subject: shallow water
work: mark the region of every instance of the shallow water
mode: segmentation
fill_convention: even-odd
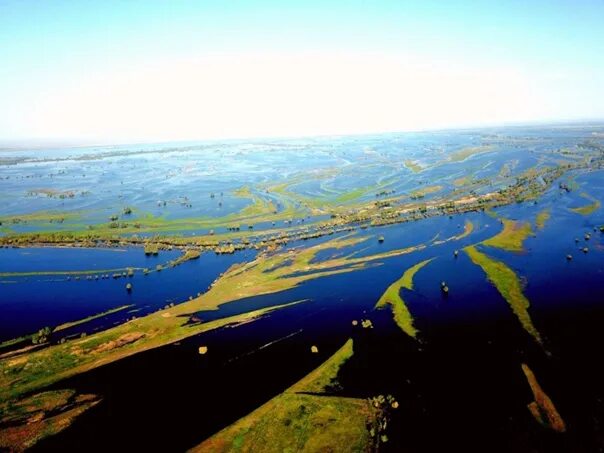
[[[68,451],[121,449],[178,450],[189,448],[258,407],[304,376],[332,354],[352,335],[355,340],[355,354],[337,376],[345,396],[364,397],[391,393],[402,403],[388,431],[391,451],[596,451],[604,446],[603,420],[604,376],[599,366],[600,347],[603,343],[604,236],[593,228],[604,224],[603,208],[585,217],[569,209],[590,203],[580,193],[604,200],[604,171],[564,175],[538,201],[509,205],[495,210],[502,217],[532,223],[535,236],[527,239],[522,254],[479,245],[481,252],[503,262],[518,274],[531,305],[528,311],[545,344],[540,347],[526,331],[508,304],[461,249],[495,235],[501,228],[500,221],[484,213],[435,217],[414,222],[355,231],[352,235],[369,239],[343,250],[323,250],[314,259],[319,261],[336,256],[360,257],[425,244],[425,249],[369,263],[365,269],[309,281],[286,291],[235,301],[197,316],[206,321],[297,300],[305,301],[249,323],[208,332],[95,369],[54,385],[99,394],[104,401],[78,419],[70,429],[39,444],[39,449]],[[173,219],[193,215],[217,215],[216,201],[208,193],[224,191],[222,213],[235,212],[248,202],[230,193],[245,184],[274,182],[302,171],[341,166],[345,169],[330,179],[307,179],[287,189],[303,194],[342,193],[393,175],[387,187],[403,194],[422,185],[442,184],[444,193],[455,189],[454,180],[465,176],[492,177],[508,162],[516,172],[555,162],[549,151],[583,141],[589,129],[512,128],[488,130],[291,141],[287,143],[190,144],[191,149],[172,150],[151,170],[161,147],[140,147],[150,154],[109,156],[93,161],[75,159],[83,153],[108,153],[110,148],[77,151],[63,150],[40,155],[49,161],[21,163],[6,170],[12,177],[5,196],[9,202],[5,214],[21,212],[23,191],[36,185],[31,179],[13,179],[25,170],[43,180],[51,169],[64,168],[66,172],[56,176],[62,188],[95,187],[95,193],[65,200],[34,197],[30,206],[36,209],[93,209],[77,221],[103,220],[127,201],[143,211]],[[66,335],[103,329],[134,315],[140,316],[169,304],[182,302],[201,291],[233,263],[252,260],[256,253],[248,251],[229,255],[202,254],[201,258],[158,273],[126,279],[90,281],[57,275],[0,278],[0,340],[32,332],[45,325],[55,326],[128,303],[137,312],[123,311],[68,330]],[[152,267],[173,258],[178,252],[163,252],[157,257],[145,257],[140,247],[122,251],[95,249],[0,249],[0,272],[108,269],[119,267]],[[389,309],[374,311],[374,306],[384,290],[410,267],[429,258],[434,259],[414,276],[414,289],[401,292],[419,332],[417,341],[407,336],[394,323]],[[520,367],[527,362],[567,423],[568,432],[561,436],[546,430],[532,418],[526,406],[533,397]],[[484,143],[485,137],[500,146],[499,152],[485,153],[415,174],[401,164],[406,158],[424,165],[438,163],[451,152]],[[193,209],[174,202],[158,209],[157,199],[177,199],[187,193],[192,197]],[[542,231],[534,226],[536,214],[547,208],[552,215]],[[466,221],[472,221],[475,230],[466,238],[436,244],[462,233]],[[342,235],[288,244],[287,248],[312,246]],[[354,329],[351,320],[372,319],[373,330]],[[572,192],[561,191],[557,183],[575,180]],[[144,188],[132,183],[143,176],[150,182]],[[451,290],[445,298],[439,287],[443,280]],[[199,345],[209,346],[208,355],[198,355]],[[370,190],[358,199],[376,199]],[[261,222],[255,228],[272,228],[271,222]],[[135,287],[130,295],[124,288],[128,281]],[[319,354],[310,354],[311,344],[319,347]],[[587,255],[578,249],[588,245]]]
[[[226,316],[251,309],[306,298],[311,301],[279,311],[255,322],[195,336],[182,342],[136,355],[57,385],[103,394],[104,402],[63,433],[39,445],[48,448],[60,445],[67,450],[77,450],[88,436],[104,436],[97,449],[111,448],[127,435],[124,446],[187,449],[247,413],[301,378],[337,349],[351,334],[356,338],[355,355],[340,373],[344,396],[366,397],[389,393],[396,395],[404,409],[392,420],[391,450],[429,451],[462,447],[470,451],[566,451],[589,450],[601,445],[602,435],[597,420],[603,416],[601,374],[597,363],[604,312],[599,296],[601,287],[602,251],[594,249],[592,262],[564,260],[567,237],[582,228],[584,219],[577,215],[557,216],[555,211],[545,229],[527,242],[528,253],[514,254],[485,247],[483,251],[507,263],[528,281],[525,292],[530,301],[532,319],[545,338],[546,353],[523,329],[506,302],[462,252],[454,259],[452,251],[493,235],[499,225],[484,213],[435,219],[359,232],[383,234],[388,239],[382,244],[371,243],[365,253],[405,247],[441,232],[443,238],[456,233],[467,217],[480,226],[470,237],[390,259],[366,270],[309,281],[299,287],[280,293],[255,297],[224,305],[214,316]],[[402,291],[420,334],[420,344],[397,329],[388,310],[373,312],[373,306],[386,287],[412,265],[431,256],[436,259],[416,274],[413,291]],[[527,362],[567,423],[570,432],[562,439],[542,428],[531,418],[526,406],[533,398],[519,365]],[[371,332],[354,332],[351,319],[371,318],[375,327]],[[443,297],[439,291],[441,279],[451,287],[449,297]],[[199,345],[208,345],[210,353],[202,357],[196,351]],[[319,346],[320,355],[308,353],[312,344]],[[569,298],[575,286],[586,288]],[[432,435],[436,425],[441,435]],[[520,219],[523,206],[516,208]],[[577,269],[570,273],[568,264]]]

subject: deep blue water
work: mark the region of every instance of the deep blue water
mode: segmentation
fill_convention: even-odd
[[[5,277],[0,280],[0,340],[10,339],[24,334],[31,333],[44,326],[53,327],[65,322],[77,320],[127,304],[135,305],[131,308],[62,332],[66,334],[83,331],[89,332],[102,327],[106,328],[133,316],[141,316],[172,303],[181,303],[200,292],[205,292],[218,275],[237,262],[253,259],[255,251],[244,251],[235,255],[217,255],[213,253],[204,253],[199,259],[186,262],[179,266],[144,275],[139,269],[132,278],[88,280],[84,275],[77,281],[74,276],[51,275],[23,277]],[[82,270],[127,267],[147,267],[153,270],[157,264],[163,264],[180,255],[179,251],[163,251],[157,256],[146,257],[141,248],[130,248],[122,252],[99,249],[65,249],[44,248],[40,249],[0,249],[0,261],[4,270]],[[126,283],[131,283],[134,288],[131,292],[126,291]]]
[[[456,260],[452,252],[492,236],[501,227],[497,220],[483,213],[471,213],[452,217],[443,216],[397,225],[358,230],[352,234],[369,238],[355,247],[339,250],[326,250],[317,254],[316,260],[345,255],[359,257],[422,244],[429,245],[424,250],[372,263],[364,270],[308,282],[290,291],[233,302],[214,312],[202,314],[205,320],[238,313],[252,308],[301,299],[317,300],[328,294],[345,305],[360,303],[363,309],[370,309],[386,287],[409,267],[427,258],[437,258],[416,275],[416,291],[406,295],[419,323],[436,323],[441,318],[450,322],[466,316],[509,316],[509,309],[496,292],[485,280],[481,270],[471,264],[462,251]],[[171,303],[179,303],[205,290],[212,281],[232,263],[250,260],[254,253],[247,251],[231,255],[203,254],[201,258],[176,267],[144,276],[138,270],[134,278],[87,280],[84,275],[78,280],[62,276],[3,277],[1,285],[0,309],[3,314],[0,327],[1,340],[32,332],[45,325],[51,326],[92,315],[125,304],[133,304],[137,317]],[[547,208],[552,212],[545,229],[526,241],[527,253],[516,254],[485,247],[482,251],[507,263],[527,281],[526,291],[536,310],[549,306],[568,304],[574,294],[581,304],[590,304],[591,294],[601,286],[602,252],[601,233],[592,229],[604,219],[599,210],[587,218],[573,212],[567,208],[589,202],[577,195],[580,190],[562,194],[555,185],[536,205],[529,203],[504,207],[498,211],[508,218],[532,221],[540,210]],[[130,267],[151,269],[172,259],[181,252],[163,252],[157,257],[146,257],[140,248],[116,249],[0,249],[0,272],[107,269]],[[593,197],[602,194],[601,172],[577,177],[577,183],[587,185]],[[467,238],[433,246],[433,241],[446,240],[461,233],[466,220],[472,221],[476,230]],[[106,327],[133,314],[125,311],[78,329]],[[587,255],[580,252],[573,239],[578,236],[584,246],[583,235],[588,231],[592,234]],[[439,282],[446,280],[452,292],[444,303],[441,299]],[[289,244],[288,247],[310,246],[333,238],[325,237],[315,240]],[[135,286],[131,294],[124,290],[127,280]],[[471,294],[480,294],[485,301],[477,304]],[[567,262],[565,255],[573,253],[573,261]],[[378,235],[386,238],[382,244],[375,239]],[[425,300],[422,305],[415,299]]]
[[[355,339],[355,355],[339,374],[344,396],[363,397],[392,393],[403,403],[403,410],[391,421],[391,450],[431,451],[464,447],[469,451],[592,451],[599,445],[601,433],[595,421],[603,416],[601,375],[596,360],[604,337],[598,327],[604,320],[604,308],[601,304],[602,251],[597,249],[568,263],[564,260],[569,241],[584,228],[585,218],[576,214],[566,215],[565,204],[551,205],[552,217],[544,229],[527,241],[527,253],[518,254],[482,247],[483,252],[506,262],[527,282],[525,292],[531,302],[530,315],[545,339],[546,353],[523,329],[507,303],[485,279],[484,273],[462,252],[454,259],[453,251],[491,236],[501,227],[495,219],[481,213],[441,218],[357,232],[386,236],[383,245],[371,240],[356,247],[364,254],[404,247],[431,239],[439,232],[442,239],[457,234],[467,217],[477,226],[470,237],[390,259],[361,271],[313,280],[285,292],[245,299],[222,306],[218,311],[200,314],[206,319],[305,298],[310,300],[240,326],[213,331],[115,363],[58,385],[103,394],[105,402],[76,421],[72,428],[40,445],[74,451],[86,445],[86,439],[104,432],[97,449],[109,448],[119,440],[121,446],[187,449],[262,404],[316,367],[352,335]],[[436,258],[416,274],[413,291],[402,291],[420,334],[418,344],[397,329],[388,310],[374,311],[373,306],[385,288],[411,265],[431,257]],[[532,398],[519,364],[528,363],[570,427],[564,439],[549,433],[532,420],[526,406]],[[533,219],[537,206],[521,205],[505,208],[509,217]],[[355,333],[350,321],[370,317],[375,327],[371,332]],[[443,297],[439,289],[442,279],[451,287],[449,296]],[[200,345],[208,345],[210,353],[201,360],[197,350]],[[169,391],[157,391],[176,378],[178,386],[168,385]],[[309,353],[310,344],[319,346],[317,356]],[[168,431],[175,435],[168,439],[158,433]],[[158,407],[169,417],[156,416]],[[442,435],[432,435],[436,426]],[[193,407],[197,417],[189,417]]]
[[[461,249],[495,235],[502,225],[484,212],[440,217],[353,232],[370,239],[348,249],[318,253],[316,260],[345,255],[362,256],[428,243],[423,250],[370,263],[366,269],[309,281],[287,291],[239,300],[198,315],[205,321],[277,304],[306,299],[303,303],[275,312],[254,322],[213,331],[120,361],[58,384],[103,395],[103,403],[77,421],[74,426],[44,445],[78,451],[84,438],[98,438],[98,450],[111,448],[126,437],[124,448],[188,448],[259,406],[316,367],[352,335],[355,339],[355,355],[339,376],[346,396],[363,397],[392,392],[405,404],[392,433],[392,450],[426,451],[465,448],[470,451],[596,451],[604,445],[603,421],[604,376],[599,367],[604,321],[604,237],[593,228],[604,224],[604,208],[586,217],[569,209],[590,203],[581,192],[604,201],[604,171],[564,176],[563,183],[575,176],[576,187],[569,193],[559,190],[557,182],[538,200],[496,209],[502,217],[533,223],[537,213],[546,208],[552,213],[544,228],[525,241],[526,252],[514,253],[479,245],[482,252],[507,264],[519,275],[530,303],[529,314],[545,341],[542,348],[532,340],[503,298]],[[94,314],[124,304],[134,304],[133,309],[76,328],[73,333],[105,328],[134,315],[139,316],[169,304],[182,302],[201,291],[233,263],[251,260],[253,251],[227,255],[208,254],[173,269],[131,279],[88,281],[59,276],[5,277],[0,284],[0,339],[6,339]],[[546,159],[543,152],[584,139],[580,131],[511,129],[508,135],[546,137],[537,143],[507,144],[498,154],[484,153],[445,167],[435,167],[428,176],[391,166],[370,168],[370,176],[406,173],[409,177],[393,185],[399,192],[410,188],[420,181],[439,180],[451,190],[453,179],[470,174],[477,178],[497,174],[504,163],[514,161],[516,173]],[[152,267],[173,257],[177,252],[146,258],[141,250],[57,249],[0,249],[0,271],[101,269],[119,267]],[[442,149],[455,150],[476,144],[477,134],[444,132],[429,136],[411,134],[400,140],[395,134],[388,143],[367,137],[342,141],[334,158],[329,140],[315,143],[330,164],[363,160],[366,151],[396,155],[411,142],[408,156],[422,163],[436,162]],[[435,259],[415,275],[414,289],[402,293],[419,331],[418,342],[404,335],[393,322],[389,310],[372,310],[383,291],[409,267],[430,257]],[[563,438],[553,436],[531,419],[526,407],[532,398],[519,364],[528,363],[568,424],[569,434]],[[254,182],[270,179],[244,160],[221,179],[203,169],[184,170],[179,162],[169,168],[188,182],[170,181],[170,196],[177,197],[203,176],[205,185],[195,196],[205,197],[205,191],[236,187],[224,181],[251,170]],[[316,167],[317,155],[307,154],[293,165],[265,144],[266,160],[278,174]],[[307,183],[300,189],[308,193],[319,190],[352,188],[356,183],[352,169],[326,185]],[[151,210],[156,194],[128,189],[124,193]],[[476,230],[464,240],[432,244],[462,233],[465,220],[472,220]],[[360,333],[351,328],[352,319],[371,318],[376,329]],[[288,248],[309,246],[334,238],[289,243]],[[214,212],[215,208],[207,199],[195,213]],[[210,353],[202,359],[196,351],[200,344],[209,346]],[[177,218],[185,212],[173,205],[166,214]],[[57,206],[57,200],[38,200],[39,207]],[[446,281],[451,291],[443,297],[439,282]],[[130,175],[138,175],[143,165],[132,165]],[[114,177],[94,168],[104,182]],[[91,205],[111,210],[98,198]],[[158,182],[165,172],[156,172],[149,179]],[[309,354],[310,344],[319,346],[318,355]],[[20,181],[12,188],[19,194],[25,184]],[[130,295],[124,288],[128,281],[135,287]],[[251,151],[245,146],[235,152]],[[579,248],[590,247],[586,255]]]

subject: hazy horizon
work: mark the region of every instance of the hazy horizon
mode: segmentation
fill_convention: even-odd
[[[0,139],[0,151],[11,151],[62,148],[79,148],[98,147],[148,145],[171,144],[179,144],[213,142],[219,143],[238,142],[255,142],[263,140],[282,140],[286,141],[304,139],[325,139],[341,137],[394,135],[401,134],[451,132],[476,131],[494,129],[519,128],[541,128],[545,127],[562,128],[587,128],[591,127],[604,128],[604,118],[594,118],[592,119],[580,119],[572,121],[560,120],[526,122],[518,123],[507,123],[475,126],[471,125],[436,128],[429,128],[409,130],[402,130],[333,134],[298,135],[280,136],[246,136],[225,138],[221,137],[180,140],[179,139],[169,140],[107,141],[103,142],[83,141],[64,139],[54,139],[49,140],[44,138],[29,140],[4,140]]]

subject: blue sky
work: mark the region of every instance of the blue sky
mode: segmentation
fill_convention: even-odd
[[[538,121],[604,118],[604,1],[449,1],[445,2],[213,1],[183,2],[123,1],[0,1],[0,140],[69,139],[88,141],[140,141],[371,132]]]

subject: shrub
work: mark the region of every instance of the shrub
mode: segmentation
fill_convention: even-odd
[[[41,344],[49,342],[51,337],[52,331],[50,327],[45,327],[36,332],[32,337],[32,343],[35,344]]]

